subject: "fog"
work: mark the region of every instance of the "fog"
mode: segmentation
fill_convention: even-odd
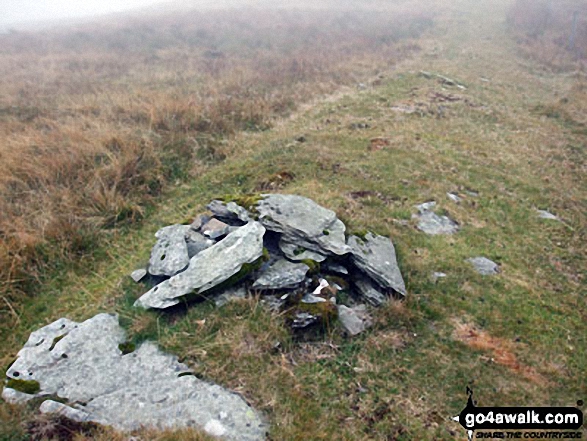
[[[89,17],[124,11],[166,3],[166,0],[77,0],[73,1],[69,0],[0,0],[0,28],[5,27],[23,25],[39,22],[49,22],[54,21]]]

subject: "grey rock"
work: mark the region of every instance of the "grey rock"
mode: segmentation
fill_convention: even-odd
[[[334,212],[318,205],[313,201],[305,197],[294,195],[264,194],[262,199],[258,202],[256,208],[260,216],[259,221],[269,230],[282,233],[286,241],[319,253],[342,255],[347,253],[351,250],[345,243],[344,231],[346,226],[336,217]]]
[[[406,293],[405,284],[397,263],[395,249],[391,240],[385,237],[367,233],[364,240],[354,236],[349,236],[348,243],[352,250],[351,261],[354,265],[382,287],[391,289],[405,297]]]
[[[435,201],[431,201],[416,205],[416,207],[421,215],[422,214],[423,214],[430,211],[436,206],[436,202]]]
[[[226,203],[218,200],[213,200],[207,207],[212,213],[218,217],[226,219],[235,219],[239,220],[243,222],[248,222],[252,219],[250,214],[245,208],[240,206],[234,202],[230,202]]]
[[[285,259],[279,259],[266,269],[260,275],[255,281],[252,286],[253,289],[261,289],[270,290],[292,288],[299,286],[305,279],[306,274],[309,270],[308,266],[302,263],[292,263]]]
[[[309,259],[318,262],[323,262],[326,258],[326,256],[316,252],[308,250],[296,244],[289,242],[282,237],[279,242],[279,249],[283,252],[285,256],[291,260],[298,261]]]
[[[291,327],[294,329],[302,329],[317,323],[320,321],[320,317],[306,312],[298,312],[294,317]]]
[[[447,197],[452,201],[456,203],[460,203],[462,200],[462,198],[457,195],[458,194],[448,192],[450,193],[447,193]]]
[[[357,276],[353,282],[355,287],[358,294],[362,297],[370,304],[377,307],[382,305],[388,298],[387,296],[379,291],[367,277]]]
[[[200,230],[201,230],[202,234],[212,239],[216,239],[226,235],[229,233],[229,225],[223,222],[216,219],[212,218],[206,224],[202,226]]]
[[[32,379],[39,382],[41,389],[36,395],[28,395],[28,399],[49,394],[55,394],[69,401],[70,406],[46,400],[40,409],[45,413],[56,413],[78,421],[89,421],[113,427],[118,430],[128,432],[144,427],[160,429],[188,427],[192,425],[228,440],[264,440],[266,429],[259,414],[249,407],[241,397],[217,385],[202,381],[192,375],[186,365],[178,362],[176,357],[162,353],[154,343],[146,342],[133,352],[123,355],[118,346],[126,340],[125,331],[119,326],[117,315],[100,314],[82,323],[61,319],[33,333],[8,371],[7,377]],[[4,389],[3,398],[15,396]]]
[[[280,312],[285,303],[286,298],[287,299],[288,295],[285,295],[280,298],[270,295],[269,296],[265,296],[261,298],[261,302],[266,305],[269,309],[270,310],[274,312]]]
[[[419,220],[417,228],[425,233],[430,235],[455,234],[459,229],[458,224],[447,216],[440,216],[433,212],[429,211],[416,215]]]
[[[139,269],[138,269],[132,272],[130,276],[134,282],[138,283],[139,282],[147,275],[147,270],[143,268]]]
[[[185,237],[188,251],[188,255],[190,259],[200,252],[214,245],[216,242],[212,240],[193,230],[189,230]]]
[[[552,220],[557,220],[558,222],[559,218],[557,216],[545,210],[537,210],[539,218],[543,219]]]
[[[371,319],[368,314],[364,305],[359,305],[352,308],[342,305],[337,306],[338,312],[338,318],[345,332],[351,336],[357,335],[367,329],[372,323]]]
[[[471,263],[474,267],[477,272],[482,275],[494,275],[500,273],[499,265],[487,258],[483,257],[473,257],[466,260]]]
[[[244,263],[252,263],[261,257],[263,253],[263,236],[266,230],[259,222],[252,222],[231,233],[222,240],[211,247],[204,250],[192,257],[186,270],[152,288],[135,302],[135,306],[140,306],[146,308],[166,308],[180,303],[179,298],[194,292],[201,293],[220,284],[238,272]]]
[[[326,262],[322,267],[325,271],[330,272],[346,275],[350,274],[349,273],[348,269],[342,265],[334,262]]]
[[[247,294],[247,290],[243,286],[239,287],[230,287],[218,294],[215,299],[215,303],[217,307],[221,307],[231,301],[236,300],[245,299]]]
[[[447,274],[446,274],[442,272],[433,272],[431,277],[434,282],[437,282],[439,279],[447,277]]]
[[[73,408],[62,403],[51,400],[45,400],[41,405],[39,409],[42,414],[57,414],[71,420],[84,423],[91,421],[91,414],[81,410]]]
[[[152,250],[149,265],[149,273],[156,276],[173,276],[187,267],[189,260],[185,235],[191,227],[187,225],[173,225],[160,229],[155,235],[158,240]]]
[[[326,302],[327,300],[321,297],[319,297],[309,293],[307,293],[301,300],[302,303],[310,304],[321,303]]]
[[[194,231],[199,231],[204,224],[205,224],[211,219],[210,216],[202,214],[196,217],[190,226],[190,228]]]

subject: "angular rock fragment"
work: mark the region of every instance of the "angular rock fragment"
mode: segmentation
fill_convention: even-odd
[[[364,305],[359,305],[352,308],[342,305],[337,306],[338,312],[338,318],[345,332],[351,336],[359,334],[369,327],[372,323]]]
[[[195,231],[199,231],[204,224],[205,224],[211,219],[210,216],[205,215],[198,215],[190,225],[191,230]]]
[[[279,247],[280,249],[288,259],[296,261],[308,260],[312,260],[316,262],[322,262],[327,258],[324,255],[304,248],[296,244],[288,242],[282,238],[279,242]]]
[[[189,267],[184,271],[152,288],[135,302],[135,306],[141,306],[145,308],[165,308],[176,305],[180,302],[179,298],[192,293],[201,293],[220,284],[239,272],[244,265],[253,263],[263,256],[263,236],[266,230],[259,222],[251,222],[231,233],[222,240],[211,247],[200,252],[190,259]]]
[[[433,272],[431,277],[434,282],[436,282],[440,279],[442,278],[446,278],[447,276],[448,275],[442,272]]]
[[[336,216],[334,212],[318,205],[313,201],[307,198],[295,195],[263,194],[261,199],[257,204],[256,209],[260,216],[259,220],[267,229],[281,233],[286,241],[320,253],[342,255],[349,252],[344,236],[345,226]]]
[[[456,203],[460,203],[462,200],[462,198],[455,193],[449,193],[451,192],[447,193],[447,197],[452,201]]]
[[[138,269],[132,272],[130,276],[134,282],[138,283],[139,282],[147,275],[147,270],[143,268],[139,269]]]
[[[279,259],[260,274],[251,287],[254,289],[274,290],[279,289],[294,288],[300,285],[304,281],[309,268],[306,264],[300,263],[292,263],[285,259]]]
[[[494,275],[500,273],[499,265],[487,258],[483,257],[473,257],[466,260],[471,263],[477,272],[482,275]]]
[[[213,218],[204,225],[200,229],[203,235],[208,237],[211,239],[216,239],[224,236],[229,233],[229,225],[216,219]]]
[[[543,219],[552,220],[557,220],[558,222],[559,218],[555,215],[553,214],[548,211],[544,210],[537,210],[539,218]]]
[[[238,220],[242,222],[248,222],[252,219],[249,212],[244,208],[232,201],[227,203],[217,200],[213,200],[207,207],[214,215],[220,218],[234,220]]]
[[[457,223],[445,215],[440,216],[433,212],[429,211],[418,215],[419,221],[417,227],[420,230],[429,235],[454,234],[460,229]]]
[[[195,231],[191,230],[185,235],[186,240],[188,255],[190,259],[200,252],[212,246],[216,243],[215,241],[210,239]]]
[[[354,285],[359,296],[363,298],[370,304],[376,307],[381,306],[389,298],[385,294],[381,293],[367,277],[357,276],[354,281]]]
[[[294,317],[291,325],[293,329],[299,329],[308,327],[314,324],[316,324],[320,321],[320,317],[316,315],[311,314],[307,312],[298,312]]]
[[[338,273],[339,274],[348,275],[349,273],[348,269],[344,266],[340,264],[333,262],[327,262],[323,267],[324,270],[328,272]]]
[[[385,237],[367,233],[364,239],[354,236],[350,236],[348,240],[348,244],[351,248],[351,262],[359,269],[383,288],[393,290],[402,296],[406,295],[405,284],[397,263],[395,249],[391,240]]]
[[[4,387],[3,398],[11,403],[13,398],[25,396],[28,400],[39,396],[53,394],[69,401],[66,405],[50,400],[42,403],[41,412],[55,413],[80,422],[92,422],[110,426],[118,430],[128,432],[144,427],[163,429],[195,426],[213,435],[220,435],[227,440],[264,440],[266,428],[260,416],[239,396],[217,385],[202,381],[190,373],[188,367],[178,362],[176,357],[162,353],[154,343],[145,342],[133,352],[125,354],[118,347],[126,341],[125,331],[119,326],[117,315],[100,314],[82,323],[61,319],[32,333],[17,359],[7,371],[7,376],[13,380],[36,380],[40,386],[39,392],[32,394],[16,394],[14,389]]]
[[[185,236],[191,227],[187,225],[172,225],[160,229],[155,235],[158,240],[151,252],[151,256],[149,262],[149,273],[156,276],[172,276],[178,273],[187,267],[189,260]]]

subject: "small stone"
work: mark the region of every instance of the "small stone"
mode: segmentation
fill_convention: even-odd
[[[307,293],[309,294],[304,295],[304,296],[301,301],[303,303],[309,304],[322,303],[327,301],[326,299]]]
[[[274,290],[279,289],[294,288],[300,285],[304,280],[309,268],[306,264],[300,263],[292,263],[285,259],[279,259],[265,270],[260,275],[255,281],[252,286],[253,289],[257,289]]]
[[[318,323],[321,319],[317,316],[306,312],[298,312],[294,317],[292,324],[292,329],[298,329],[305,328],[314,324]]]
[[[462,200],[462,198],[457,195],[458,194],[448,192],[450,193],[447,193],[447,197],[452,201],[456,203],[460,203]]]
[[[421,215],[422,214],[423,214],[430,211],[436,206],[436,202],[435,201],[431,201],[416,205],[416,207]]]
[[[545,210],[537,210],[540,219],[554,220],[558,221],[559,219],[557,216]]]
[[[360,305],[352,308],[342,305],[337,306],[339,320],[345,332],[351,336],[354,336],[364,331],[368,327],[372,325],[371,320],[366,310],[365,305]]]
[[[460,230],[458,224],[447,216],[440,216],[435,213],[430,211],[427,211],[414,216],[418,218],[419,220],[417,227],[420,231],[430,235],[447,235],[454,234]]]
[[[130,276],[134,282],[138,283],[139,282],[147,275],[147,270],[143,268],[139,269],[138,269],[132,272]]]
[[[447,274],[446,274],[442,272],[433,272],[432,276],[432,280],[435,282],[437,282],[439,279],[447,277]]]
[[[204,235],[212,239],[216,239],[226,235],[229,233],[229,225],[223,222],[213,218],[200,228]]]
[[[237,223],[246,223],[252,220],[249,212],[245,208],[240,206],[233,201],[226,203],[218,200],[214,200],[206,207],[217,217],[223,219],[230,223],[230,221],[240,221]]]
[[[325,271],[330,272],[346,275],[350,274],[349,273],[348,269],[342,265],[337,263],[331,262],[326,262],[322,267]]]
[[[471,263],[474,267],[477,272],[482,275],[494,275],[500,273],[499,265],[489,259],[482,257],[477,257],[473,258],[470,258],[466,260]]]
[[[190,228],[188,225],[173,225],[160,229],[156,234],[157,242],[151,252],[148,269],[149,273],[155,276],[173,276],[186,268],[189,263],[189,259],[185,237]]]
[[[81,410],[73,408],[64,404],[50,400],[46,400],[40,405],[39,411],[43,414],[57,414],[64,417],[77,422],[87,422],[91,420],[91,415]]]
[[[205,224],[211,219],[210,216],[206,215],[198,215],[191,224],[190,227],[193,231],[199,231],[201,227]]]

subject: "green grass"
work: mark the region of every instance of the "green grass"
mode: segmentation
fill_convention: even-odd
[[[488,40],[483,37],[501,32],[503,24],[494,11],[481,27],[453,26],[444,35],[422,42],[422,54],[400,65],[376,87],[363,91],[348,90],[331,101],[317,104],[266,131],[240,134],[231,140],[228,158],[168,193],[156,211],[147,214],[141,226],[120,231],[102,245],[96,256],[44,283],[38,296],[31,298],[10,325],[0,327],[2,365],[8,365],[33,329],[63,316],[82,321],[101,311],[117,311],[134,344],[150,338],[188,364],[197,375],[239,391],[269,418],[272,439],[460,439],[464,433],[449,419],[465,406],[465,386],[473,387],[480,405],[571,405],[587,396],[586,294],[585,283],[586,182],[580,169],[569,168],[559,147],[585,142],[567,123],[532,112],[527,103],[548,103],[572,87],[572,79],[563,76],[539,77],[517,61],[514,43],[503,37]],[[259,185],[284,170],[293,176],[279,191],[307,196],[336,211],[353,231],[372,230],[393,238],[409,295],[404,303],[393,302],[374,312],[375,325],[369,331],[353,339],[341,338],[333,326],[320,341],[301,343],[293,340],[281,317],[269,313],[255,298],[216,308],[210,300],[173,314],[138,310],[131,305],[143,290],[126,276],[148,257],[156,229],[199,213],[211,199],[228,194],[256,194]],[[432,199],[463,226],[458,235],[431,237],[415,230],[413,205]],[[408,115],[392,110],[395,105],[429,100],[431,92],[455,93],[468,99],[447,104],[442,116],[432,113]],[[19,422],[31,416],[3,403],[0,407],[0,440],[23,437]],[[492,278],[476,274],[464,259],[482,254],[500,263],[503,273]],[[457,337],[459,322],[476,329],[495,339],[485,350]],[[460,78],[469,88],[465,91],[446,88],[417,74],[422,69]],[[564,220],[559,223],[538,219],[534,209],[548,207]],[[500,363],[494,348],[516,355],[518,369]],[[379,136],[390,138],[392,143],[380,151],[369,150],[369,139]],[[489,4],[459,2],[455,8],[474,8],[473,14],[484,15]],[[382,197],[354,198],[349,193],[362,190],[377,191]],[[457,191],[465,198],[458,206],[446,198],[448,191]],[[348,123],[367,120],[370,128],[349,131]],[[442,271],[449,275],[433,284],[431,272]],[[493,78],[488,85],[477,80],[481,76]],[[477,197],[466,195],[466,188],[479,192]],[[294,142],[303,132],[307,142]],[[586,155],[576,148],[573,155]]]

